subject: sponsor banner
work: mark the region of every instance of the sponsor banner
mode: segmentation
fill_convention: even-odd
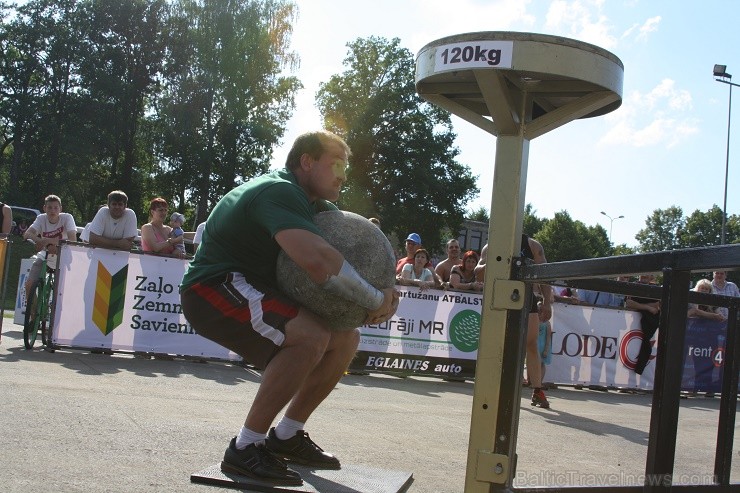
[[[241,359],[236,354],[196,334],[182,314],[178,288],[187,265],[187,260],[91,247],[75,244],[64,244],[59,255],[58,290],[55,299],[52,338],[54,344],[73,347],[100,348],[195,356],[234,360]]]
[[[384,371],[435,375],[450,374],[471,377],[475,375],[482,296],[477,294],[430,290],[423,293],[416,288],[398,286],[401,296],[398,310],[393,318],[382,324],[361,326],[360,353],[350,368],[360,371]],[[553,322],[552,363],[546,367],[546,380],[557,383],[612,386],[651,389],[654,375],[654,365],[650,363],[641,376],[634,373],[633,369],[642,339],[639,327],[639,312],[553,303]],[[432,358],[437,358],[448,365],[447,370]],[[449,371],[459,367],[460,372]]]
[[[25,283],[34,260],[33,258],[28,258],[24,259],[21,259],[16,296],[15,300],[14,321],[15,324],[23,325],[24,323],[26,300]]]
[[[642,340],[640,328],[640,313],[632,311],[556,303],[553,306],[552,329],[552,363],[546,367],[545,381],[550,382],[652,389],[654,374],[655,343],[659,333],[652,338],[653,352],[651,359],[642,375],[635,374],[633,370]]]
[[[721,392],[721,385],[724,363],[727,322],[721,322],[700,318],[689,318],[687,322],[687,331],[685,345],[686,350],[685,354],[682,384],[682,390],[701,392],[712,392],[717,393]]]
[[[235,360],[240,360],[239,356],[196,334],[182,315],[178,288],[187,264],[186,260],[90,247],[79,244],[64,244],[61,249],[51,339],[56,345],[90,349],[103,348]],[[480,294],[433,290],[420,292],[418,288],[398,286],[401,296],[398,309],[393,318],[381,324],[362,326],[359,351],[351,366],[353,370],[398,372],[473,377],[477,355],[482,298]],[[553,307],[552,363],[546,367],[545,381],[568,384],[599,385],[651,389],[653,384],[656,334],[653,339],[653,356],[642,376],[636,375],[633,370],[642,339],[638,312],[555,303]],[[724,354],[726,324],[699,319],[690,319],[687,329],[684,390],[719,392]],[[25,298],[22,287],[32,260],[23,259],[21,266],[14,322],[22,324]]]
[[[439,358],[476,360],[479,335],[482,295],[478,294],[433,290],[422,292],[416,287],[396,286],[400,293],[399,307],[391,319],[381,324],[360,326],[361,336],[359,351],[435,357]]]
[[[452,359],[436,357],[374,353],[361,351],[357,354],[350,367],[353,370],[357,371],[431,375],[442,376],[451,376],[472,378],[475,374],[475,361],[468,359]]]

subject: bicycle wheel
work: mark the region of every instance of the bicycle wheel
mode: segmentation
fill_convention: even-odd
[[[40,319],[41,341],[47,351],[54,352],[54,350],[51,346],[51,314],[54,292],[53,293],[54,279],[53,274],[48,274],[46,280],[47,292],[45,298],[45,302],[38,311],[40,315]]]
[[[26,301],[26,305],[23,334],[24,338],[24,344],[25,348],[31,350],[37,338],[38,330],[39,326],[38,305],[37,301],[38,299],[39,281],[35,281],[31,287],[29,295]]]

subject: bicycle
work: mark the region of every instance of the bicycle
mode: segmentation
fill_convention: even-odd
[[[41,272],[38,278],[32,283],[26,303],[23,334],[25,348],[29,350],[33,348],[38,336],[39,330],[41,331],[41,340],[43,345],[50,347],[50,336],[51,322],[50,324],[51,307],[53,300],[53,289],[55,282],[55,270],[48,268],[46,257],[43,256]],[[33,242],[30,238],[28,241]]]

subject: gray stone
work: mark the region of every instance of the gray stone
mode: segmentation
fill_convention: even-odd
[[[382,231],[366,218],[355,213],[344,211],[328,211],[314,215],[314,221],[327,241],[338,250],[363,278],[379,290],[395,286],[395,258],[392,247]],[[330,329],[339,332],[362,326],[367,316],[367,310],[349,301],[331,294],[327,292],[311,280],[305,271],[298,267],[285,253],[281,251],[277,264],[277,278],[280,289],[289,297],[328,321]]]

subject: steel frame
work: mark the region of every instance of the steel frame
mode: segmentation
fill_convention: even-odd
[[[558,284],[642,297],[661,299],[661,331],[658,338],[655,377],[645,470],[645,484],[641,486],[514,488],[513,481],[515,474],[516,452],[525,334],[519,327],[526,327],[524,310],[510,310],[507,320],[504,356],[502,373],[507,377],[501,381],[496,437],[508,437],[497,441],[492,454],[507,464],[508,478],[504,481],[490,483],[490,491],[531,492],[657,492],[670,491],[693,492],[739,492],[740,484],[730,484],[739,370],[740,338],[737,334],[740,298],[689,292],[690,273],[699,271],[740,269],[740,245],[724,246],[545,264],[529,264],[518,258],[512,263],[511,278],[527,284],[525,297],[531,296],[531,284],[536,283]],[[680,392],[688,301],[728,307],[729,311],[724,368],[715,454],[714,485],[676,485],[672,483],[680,402]],[[662,287],[600,279],[595,276],[660,272],[663,276]]]

